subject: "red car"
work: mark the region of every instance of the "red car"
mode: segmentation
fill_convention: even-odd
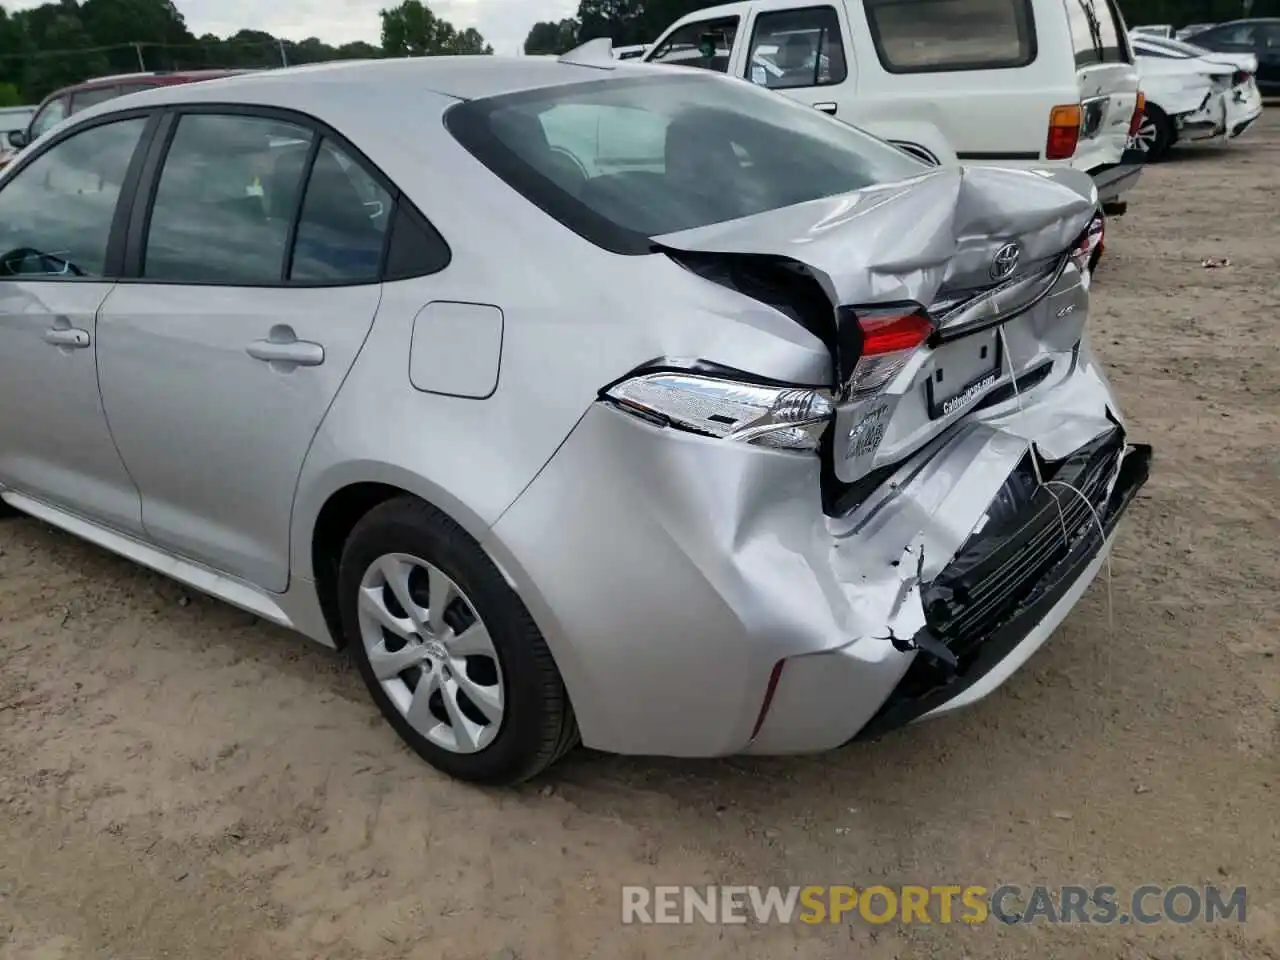
[[[220,69],[126,74],[94,78],[52,93],[41,102],[26,130],[12,131],[7,138],[13,148],[22,149],[64,118],[94,105],[119,96],[155,87],[217,78],[253,71]]]

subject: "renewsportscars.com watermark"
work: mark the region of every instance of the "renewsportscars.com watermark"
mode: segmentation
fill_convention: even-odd
[[[1058,887],[1003,885],[992,888],[980,885],[826,886],[623,886],[622,891],[622,922],[626,924],[744,924],[837,924],[858,921],[874,924],[979,924],[993,921],[1009,924],[1141,924],[1246,921],[1246,888],[1184,885],[1165,886],[1142,884],[1123,897],[1115,886],[1062,885]]]

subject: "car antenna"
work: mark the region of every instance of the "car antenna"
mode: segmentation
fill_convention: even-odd
[[[558,59],[559,63],[611,70],[616,68],[617,61],[613,54],[612,38],[603,37],[590,40],[561,55]]]

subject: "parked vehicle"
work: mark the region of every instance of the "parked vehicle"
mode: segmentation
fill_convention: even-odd
[[[1257,85],[1264,96],[1280,95],[1280,18],[1239,19],[1213,26],[1206,30],[1190,34],[1184,39],[1200,47],[1220,53],[1252,54],[1257,57],[1258,67],[1256,79]]]
[[[1203,31],[1216,25],[1215,23],[1198,23],[1191,24],[1177,30],[1174,35],[1174,39],[1183,40],[1192,35]]]
[[[135,73],[99,77],[55,91],[41,101],[27,127],[7,132],[7,143],[16,149],[22,149],[65,118],[97,104],[127,94],[162,86],[181,84],[247,72],[240,70],[201,70],[195,71]]]
[[[12,158],[16,151],[8,143],[8,134],[16,130],[22,130],[27,127],[35,111],[35,107],[31,106],[0,108],[0,168],[7,164]]]
[[[576,742],[615,752],[697,756],[818,750],[958,708],[996,689],[1056,628],[1106,561],[1118,521],[1147,475],[1150,449],[1132,444],[1087,336],[1089,263],[1103,235],[1093,185],[1081,172],[930,167],[873,137],[748,83],[612,60],[602,57],[397,59],[323,65],[154,90],[94,108],[34,145],[0,180],[0,500],[274,622],[351,650],[373,698],[400,736],[436,767],[471,781],[515,782],[541,771]]]
[[[1163,38],[1172,38],[1174,35],[1174,29],[1172,25],[1168,24],[1160,24],[1158,25],[1148,25],[1136,26],[1131,29],[1131,33],[1135,34],[1152,36]]]
[[[648,62],[697,67],[744,77],[863,128],[935,163],[953,152],[961,162],[1018,166],[1065,165],[1091,173],[1109,210],[1123,213],[1122,198],[1140,176],[1141,156],[1125,150],[1141,114],[1137,108],[1138,80],[1120,11],[1112,0],[928,0],[813,3],[809,0],[746,0],[689,13],[666,30],[644,56]]]
[[[1252,55],[1215,54],[1183,42],[1134,36],[1132,42],[1141,74],[1145,103],[1144,115],[1135,138],[1150,162],[1163,159],[1175,143],[1209,140],[1230,141],[1248,129],[1262,113],[1262,99],[1253,78],[1256,61]]]

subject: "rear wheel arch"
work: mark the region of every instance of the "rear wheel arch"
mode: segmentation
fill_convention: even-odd
[[[346,643],[376,704],[394,729],[425,760],[451,775],[476,782],[499,784],[518,783],[546,769],[580,741],[570,696],[548,644],[507,574],[472,534],[441,509],[416,494],[383,484],[356,484],[336,493],[325,505],[316,524],[317,587],[325,614],[339,646],[349,636],[356,638]],[[477,639],[463,639],[474,632],[439,613],[428,630],[425,608],[437,604],[436,579],[442,577],[488,647],[477,651]],[[414,627],[390,626],[384,615],[369,619],[367,604],[371,573],[382,578],[373,588],[397,594],[403,607],[390,606],[392,617],[405,621],[411,600],[424,608],[414,617]],[[426,598],[426,580],[415,587],[408,580],[396,589],[396,576],[382,573],[388,564],[430,572],[431,599]],[[457,698],[452,711],[441,702],[432,721],[418,708],[441,694]],[[457,731],[486,721],[493,740],[459,737]],[[493,700],[467,700],[478,685],[498,691]],[[486,680],[473,674],[477,659],[492,663]],[[423,690],[419,662],[427,663],[433,686]],[[466,720],[459,715],[488,701],[489,709]],[[416,657],[413,666],[395,659],[403,648]],[[440,729],[451,729],[458,741],[437,738]],[[383,638],[375,641],[370,634],[370,622]],[[403,703],[407,683],[412,706]],[[416,677],[400,676],[402,670],[417,671]],[[453,611],[448,592],[441,602]],[[396,674],[380,672],[391,664]],[[450,647],[457,640],[467,646]]]

